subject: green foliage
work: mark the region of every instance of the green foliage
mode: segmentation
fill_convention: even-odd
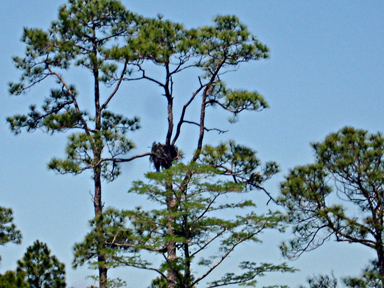
[[[53,75],[60,80],[59,75],[55,75],[53,68],[67,69],[73,64],[89,69],[91,73],[95,73],[95,68],[101,72],[101,76],[112,82],[117,68],[110,64],[105,57],[117,37],[125,37],[131,34],[136,23],[135,15],[127,11],[120,1],[110,0],[70,0],[67,5],[60,7],[57,21],[52,22],[50,29],[46,32],[39,29],[25,28],[22,40],[27,46],[26,58],[14,57],[16,67],[23,71],[20,83],[10,83],[10,92],[17,95],[23,93],[27,88]],[[63,93],[72,94],[68,86]]]
[[[342,281],[346,287],[351,288],[383,288],[383,277],[380,275],[378,263],[377,261],[372,261],[369,266],[365,268],[362,274],[355,277],[350,276],[342,279]],[[331,276],[327,275],[319,275],[308,279],[309,288],[338,288],[338,282],[332,272]],[[305,288],[305,286],[300,286],[301,288]]]
[[[239,284],[239,286],[250,287],[255,287],[257,282],[258,281],[254,280],[256,277],[265,276],[265,273],[272,272],[283,272],[281,273],[290,272],[294,272],[298,270],[291,268],[285,263],[279,265],[275,265],[268,263],[262,263],[259,265],[253,262],[244,261],[238,266],[243,270],[247,271],[240,275],[235,275],[235,273],[228,273],[221,279],[217,281],[211,282],[209,287],[216,287],[225,286],[230,284]],[[288,286],[268,286],[271,287],[279,287],[283,288]]]
[[[325,275],[318,275],[308,279],[309,288],[337,288],[338,286],[338,282],[336,278],[332,275],[331,276]],[[300,288],[305,288],[305,286],[300,286]]]
[[[167,278],[163,277],[160,277],[153,279],[150,286],[147,288],[168,288],[168,283]],[[182,285],[184,284],[180,283],[180,280],[175,281],[178,282],[175,284],[179,286],[176,287],[183,287]],[[190,288],[194,288],[196,286],[194,286]],[[182,277],[178,278],[180,279],[181,278],[182,280]]]
[[[79,133],[73,134],[68,137],[68,142],[66,150],[67,158],[65,159],[61,159],[53,158],[48,165],[49,168],[59,173],[63,174],[67,173],[78,174],[87,169],[91,169],[101,165],[101,173],[104,178],[110,181],[114,180],[120,173],[120,166],[112,162],[113,158],[126,154],[135,147],[134,143],[123,136],[127,130],[135,130],[138,126],[138,119],[129,120],[124,118],[120,115],[115,115],[108,111],[108,116],[104,117],[102,130],[98,133],[91,134],[87,133]],[[97,159],[89,152],[94,150],[97,146],[98,149],[106,148],[110,154],[112,158],[108,159]]]
[[[279,172],[279,168],[276,162],[268,162],[260,169],[260,161],[256,156],[256,152],[250,148],[237,144],[233,141],[229,141],[228,143],[222,143],[216,147],[206,144],[201,152],[201,162],[216,168],[223,174],[228,176],[232,176],[237,183],[242,183],[251,188],[262,189],[262,184],[274,175]]]
[[[25,275],[24,277],[23,273],[17,273],[13,271],[7,271],[4,275],[0,275],[0,288],[28,288],[30,287],[28,283],[24,281]]]
[[[145,19],[141,24],[136,36],[129,41],[127,46],[124,47],[123,54],[118,52],[119,50],[115,48],[113,55],[116,57],[127,57],[127,55],[135,55],[134,57],[138,59],[147,59],[158,65],[169,65],[172,61],[172,59],[177,57],[181,64],[186,61],[187,61],[190,56],[190,51],[195,43],[190,33],[180,24],[169,21],[165,21],[161,19]]]
[[[251,35],[248,29],[236,16],[230,15],[220,16],[213,19],[214,25],[212,26],[208,26],[197,29],[197,35],[198,43],[197,52],[206,55],[211,55],[213,56],[201,65],[206,68],[218,65],[222,65],[219,60],[225,59],[224,65],[237,65],[242,62],[246,62],[252,60],[256,60],[269,57],[269,49],[263,44],[257,40],[255,36]]]
[[[65,265],[58,260],[55,256],[51,256],[51,252],[45,243],[36,240],[33,245],[28,247],[27,250],[22,259],[17,262],[17,274],[24,275],[25,281],[29,284],[28,288],[62,288],[66,287],[65,278]]]
[[[107,288],[114,288],[127,287],[126,284],[127,283],[119,278],[113,279],[108,278],[106,285]],[[101,282],[100,281],[99,277],[95,276],[89,276],[86,278],[90,278],[97,282]],[[88,288],[96,288],[98,287],[91,285],[93,286],[87,287]]]
[[[10,83],[10,94],[20,95],[46,79],[53,79],[57,83],[39,109],[36,105],[31,106],[29,113],[7,118],[11,129],[16,135],[24,129],[29,132],[41,129],[50,134],[70,131],[64,159],[53,158],[47,167],[59,173],[78,174],[88,169],[92,170],[95,187],[94,204],[96,217],[91,223],[92,230],[82,243],[76,244],[74,267],[87,263],[99,268],[100,287],[107,288],[107,269],[123,265],[152,270],[151,264],[141,257],[140,250],[167,255],[167,260],[161,267],[154,268],[164,279],[166,271],[176,277],[172,284],[191,287],[201,281],[217,267],[210,263],[220,264],[239,244],[248,241],[259,241],[257,234],[268,228],[280,228],[280,214],[271,212],[263,216],[248,212],[230,219],[217,217],[219,211],[251,211],[256,205],[250,200],[226,202],[221,198],[247,193],[253,188],[265,191],[262,184],[278,171],[277,163],[269,162],[262,168],[252,149],[230,142],[217,147],[203,146],[204,132],[213,130],[225,132],[216,128],[208,129],[205,122],[206,109],[215,105],[232,114],[230,121],[234,122],[242,111],[260,111],[269,105],[258,92],[227,88],[222,76],[230,71],[236,71],[241,63],[268,58],[269,51],[235,15],[215,16],[212,25],[188,30],[180,24],[158,18],[146,19],[127,11],[119,0],[70,0],[58,10],[60,14],[47,31],[26,28],[22,40],[27,46],[25,57],[14,57],[15,66],[22,71],[20,82]],[[115,97],[123,82],[145,80],[156,84],[167,101],[167,121],[168,127],[165,143],[157,143],[167,151],[177,151],[176,144],[184,124],[191,124],[199,127],[196,151],[190,163],[176,165],[159,173],[147,173],[148,182],[135,182],[129,193],[143,194],[160,205],[157,209],[146,211],[141,209],[118,211],[111,209],[102,214],[101,189],[101,177],[111,182],[120,174],[120,164],[146,155],[156,159],[151,151],[128,158],[123,158],[134,146],[126,134],[139,128],[139,118],[130,119],[107,110],[107,106]],[[74,65],[90,73],[93,81],[92,110],[81,107],[80,95],[69,81],[71,74],[66,71]],[[193,68],[198,82],[190,93],[183,90],[182,98],[174,94],[174,75]],[[242,275],[229,275],[225,283],[251,283],[258,273],[252,273],[261,267],[271,271],[282,269],[250,264],[241,268],[249,271]],[[195,254],[203,250],[199,246],[207,247],[215,241],[222,245],[217,253],[223,258],[209,258],[195,261]],[[196,119],[185,120],[186,110],[200,97],[202,106]],[[183,104],[179,121],[174,123],[174,99],[184,99],[184,95],[191,95]],[[191,272],[192,260],[207,268],[207,274],[197,278]],[[163,70],[160,80],[151,75],[153,64]],[[171,259],[170,248],[173,244],[184,256]],[[168,168],[178,156],[156,155],[161,159],[165,157]],[[225,180],[228,175],[233,181]]]
[[[269,58],[269,48],[257,40],[255,36],[251,34],[246,26],[236,16],[230,15],[223,16],[218,16],[213,20],[214,25],[199,28],[192,32],[195,36],[197,45],[194,49],[194,52],[201,57],[198,63],[205,72],[204,78],[211,79],[216,79],[208,85],[206,102],[210,105],[218,105],[233,114],[232,122],[236,120],[237,114],[245,110],[258,111],[268,107],[268,103],[264,99],[258,92],[251,92],[243,90],[236,90],[226,89],[224,81],[217,76],[234,69],[243,62]]]
[[[178,125],[178,131],[184,123],[196,124],[196,121],[183,121],[185,111],[199,93],[205,99],[203,103],[205,107],[216,105],[232,113],[235,119],[237,114],[245,110],[259,111],[269,106],[260,93],[241,90],[226,89],[224,81],[219,77],[230,71],[235,71],[240,63],[268,58],[269,54],[268,48],[256,39],[240,21],[236,16],[219,16],[214,19],[214,25],[187,30],[181,24],[161,19],[141,19],[136,35],[128,39],[126,45],[117,45],[109,52],[108,57],[121,61],[128,58],[136,60],[135,67],[128,74],[127,80],[138,80],[145,79],[158,85],[164,89],[164,93],[170,104],[173,96],[173,76],[191,68],[199,68],[204,73],[198,78],[200,84],[196,90],[192,92],[192,96],[184,105],[182,117]],[[164,68],[165,81],[150,76],[151,70],[144,65],[148,61],[153,63],[157,66]],[[176,133],[175,142],[180,131]]]
[[[162,277],[159,277],[155,279],[151,282],[151,285],[147,288],[168,288],[168,284],[167,279]]]
[[[287,257],[297,258],[305,251],[309,251],[318,247],[333,236],[340,242],[358,243],[373,249],[377,254],[377,258],[372,267],[366,269],[362,276],[342,279],[346,287],[383,287],[384,265],[382,236],[384,232],[383,218],[384,214],[384,209],[382,193],[384,186],[384,137],[379,133],[369,135],[367,131],[346,127],[337,132],[330,134],[323,142],[312,144],[315,151],[316,163],[298,167],[292,170],[281,185],[282,195],[279,200],[288,210],[287,220],[294,225],[295,238],[289,243],[285,243],[282,247],[283,252]],[[328,276],[319,276],[309,280],[310,288],[325,287],[337,287],[337,280]],[[336,196],[343,201],[344,206],[339,202],[335,202]]]
[[[131,236],[131,231],[124,229],[120,229],[124,226],[126,218],[118,213],[120,212],[111,208],[106,210],[103,214],[99,215],[89,222],[93,231],[89,232],[82,243],[77,243],[74,248],[74,256],[73,267],[75,268],[87,263],[91,265],[91,268],[97,269],[100,266],[107,267],[108,269],[119,265],[115,261],[114,257],[108,257],[115,254],[128,251],[129,252],[135,252],[135,250],[129,247],[114,245],[105,245],[105,243],[123,243]],[[103,263],[95,261],[100,253],[104,254],[106,258]]]
[[[62,6],[59,10],[58,20],[53,22],[47,32],[37,29],[25,28],[22,41],[27,45],[25,58],[14,57],[15,66],[23,72],[19,82],[10,84],[10,94],[18,95],[29,91],[32,87],[49,78],[54,79],[57,83],[57,88],[52,88],[50,94],[45,100],[40,110],[35,105],[31,105],[29,114],[10,117],[6,118],[11,129],[15,134],[21,133],[22,129],[32,132],[38,129],[42,129],[49,133],[62,132],[70,130],[82,130],[81,133],[70,134],[66,152],[68,156],[64,159],[53,158],[48,167],[60,173],[68,173],[77,174],[87,169],[97,168],[101,165],[102,175],[108,180],[112,180],[119,175],[119,167],[117,163],[112,164],[112,160],[127,153],[134,147],[133,143],[125,137],[126,131],[133,131],[139,128],[139,119],[135,117],[130,119],[106,110],[107,106],[115,95],[123,79],[121,78],[127,70],[128,60],[123,63],[109,59],[108,55],[114,45],[118,43],[120,38],[125,39],[129,38],[137,25],[138,17],[126,10],[120,1],[110,0],[72,0],[66,5]],[[79,96],[75,86],[66,81],[65,71],[74,65],[84,68],[90,72],[94,81],[94,95],[95,109],[93,115],[85,109],[81,109],[78,100]],[[109,95],[101,96],[100,83],[113,88]],[[103,149],[111,156],[100,160]]]
[[[101,178],[111,182],[120,174],[119,159],[134,148],[134,143],[126,137],[128,132],[139,128],[139,121],[137,117],[130,118],[107,110],[107,107],[115,97],[128,71],[128,66],[134,59],[127,58],[116,60],[109,56],[117,44],[125,41],[134,35],[141,18],[126,10],[119,0],[69,0],[67,4],[60,7],[57,20],[52,22],[48,30],[25,28],[22,40],[27,47],[24,57],[13,57],[14,65],[22,72],[19,81],[9,83],[9,92],[13,95],[19,95],[28,92],[43,82],[55,83],[40,108],[35,104],[30,106],[29,112],[6,118],[12,131],[17,135],[22,131],[33,132],[38,129],[51,134],[70,131],[65,156],[61,159],[54,157],[47,167],[61,174],[78,174],[86,170],[92,170],[94,185],[94,202],[95,216],[102,212]],[[67,70],[74,67],[91,75],[91,80],[93,91],[88,95],[80,95],[72,81],[79,81]],[[100,282],[106,281],[107,270],[99,270],[103,276]],[[89,98],[83,102],[79,97]],[[90,107],[85,107],[85,103],[91,103]],[[101,282],[101,287],[106,286]]]
[[[8,243],[11,243],[20,244],[22,239],[22,236],[20,231],[16,229],[16,225],[13,222],[13,214],[12,209],[8,208],[5,208],[0,206],[0,245],[4,245]],[[0,259],[1,261],[1,256]]]
[[[0,245],[4,245],[7,243],[11,242],[16,244],[20,244],[21,242],[22,237],[20,231],[16,229],[15,223],[11,223],[13,222],[13,214],[12,209],[1,207],[0,208]]]
[[[109,208],[103,213],[105,246],[111,249],[103,251],[108,259],[104,265],[113,266],[128,266],[156,271],[166,280],[165,271],[171,270],[176,271],[178,287],[193,287],[202,281],[232,253],[237,246],[247,242],[260,242],[259,234],[266,229],[281,229],[281,214],[273,211],[263,215],[258,215],[252,211],[255,207],[254,202],[244,197],[249,192],[245,178],[257,173],[261,175],[258,185],[271,176],[264,178],[262,171],[257,171],[261,162],[250,152],[250,159],[237,157],[240,153],[237,149],[225,150],[228,158],[238,162],[233,166],[244,181],[228,181],[222,169],[201,163],[192,162],[188,164],[178,163],[160,172],[150,172],[145,175],[149,182],[135,181],[129,192],[145,196],[156,203],[159,208],[150,210],[139,207],[133,210],[117,211]],[[268,272],[278,271],[283,272],[291,272],[295,270],[285,264],[275,265],[264,263],[258,264],[244,261],[238,265],[243,272],[239,274],[228,273],[219,280],[212,282],[209,287],[215,287],[233,284],[254,285],[256,277]],[[169,243],[174,243],[180,253],[176,259],[166,261],[158,268],[143,258],[141,251],[145,250],[155,254],[163,255],[167,250]],[[76,265],[84,263],[82,255],[88,255],[87,261],[94,265],[98,261],[93,253],[93,262],[88,252],[92,249],[88,239],[94,239],[98,234],[95,224],[93,230],[79,246],[85,254],[77,253]],[[167,281],[159,278],[152,283],[153,287],[167,287]],[[221,151],[225,143],[216,148],[206,146],[205,155],[208,160],[208,150],[216,152]],[[218,250],[211,252],[209,256],[200,256],[200,252],[214,249],[214,243],[219,244]],[[193,267],[199,266],[206,271],[198,276]],[[243,200],[239,201],[235,195],[242,195]],[[231,142],[233,147],[238,147],[235,143]]]
[[[337,236],[335,240],[351,243],[359,243],[374,249],[380,255],[383,248],[381,241],[377,241],[375,235],[383,235],[383,220],[384,207],[382,199],[382,192],[384,185],[384,139],[380,133],[370,135],[366,131],[347,127],[326,137],[324,142],[312,144],[316,154],[316,163],[292,169],[281,186],[282,195],[280,201],[288,210],[288,219],[294,226],[294,232],[297,237],[290,243],[283,247],[285,253],[292,257],[297,257],[304,251],[316,248],[333,235]],[[338,197],[348,202],[348,208],[338,203],[332,204],[332,194],[334,190]]]
[[[380,273],[379,265],[378,261],[372,261],[368,267],[366,267],[361,275],[357,277],[348,277],[343,279],[343,281],[346,285],[347,287],[352,288],[382,288],[384,287],[383,282],[383,277]]]

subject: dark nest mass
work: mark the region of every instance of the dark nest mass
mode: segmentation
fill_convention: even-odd
[[[162,145],[164,144],[154,142],[152,146],[150,160],[154,165],[155,169],[160,172],[160,168],[167,169],[171,167],[173,161],[181,159],[181,151],[179,151],[177,147],[173,145]]]

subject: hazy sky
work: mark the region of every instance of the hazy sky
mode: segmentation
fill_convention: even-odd
[[[236,125],[228,125],[224,114],[217,113],[208,120],[213,124],[229,128],[230,132],[223,135],[209,134],[206,140],[212,143],[232,139],[256,149],[262,161],[274,160],[281,165],[282,172],[267,185],[273,195],[278,195],[278,185],[289,168],[312,161],[312,152],[308,143],[322,140],[326,135],[348,125],[374,132],[383,131],[384,83],[384,1],[276,1],[254,0],[152,1],[122,1],[128,9],[143,15],[153,17],[160,13],[170,20],[183,23],[187,27],[196,27],[210,24],[211,19],[217,14],[236,14],[261,41],[271,48],[271,59],[242,65],[238,71],[225,77],[229,87],[256,90],[265,96],[271,108],[260,113],[243,113]],[[79,176],[59,176],[46,169],[47,162],[54,156],[59,157],[64,155],[66,135],[47,136],[40,131],[31,134],[23,133],[15,138],[4,121],[7,116],[26,112],[29,105],[41,101],[50,87],[44,84],[24,96],[10,97],[7,91],[9,81],[16,81],[20,75],[12,64],[11,57],[16,55],[23,56],[24,47],[20,40],[24,26],[47,29],[51,21],[56,19],[58,7],[66,1],[59,0],[1,0],[0,5],[1,46],[0,85],[0,145],[2,152],[0,156],[0,205],[13,208],[16,223],[23,235],[23,245],[9,244],[0,248],[2,258],[0,273],[16,268],[16,261],[36,239],[46,242],[56,256],[66,264],[69,287],[83,288],[91,281],[83,279],[92,271],[85,269],[71,270],[72,248],[75,242],[81,241],[88,229],[88,220],[92,218],[93,208],[91,201],[92,182],[88,171]],[[316,251],[305,254],[299,260],[289,263],[302,271],[289,275],[271,274],[259,280],[261,285],[286,284],[296,287],[314,273],[328,273],[333,270],[336,276],[357,275],[375,253],[357,245],[346,245],[330,241]],[[132,135],[138,145],[137,152],[146,152],[153,141],[164,141],[165,111],[157,109],[165,106],[156,86],[131,87],[127,84],[121,91],[116,109],[126,109],[129,116],[141,116],[143,129]],[[141,204],[126,194],[132,180],[139,178],[151,168],[147,158],[125,165],[122,176],[104,189],[105,206],[130,207]],[[238,260],[247,256],[250,261],[279,263],[284,261],[277,247],[282,240],[289,238],[289,234],[266,233],[263,244],[249,245],[238,250],[232,259]],[[152,274],[124,268],[112,273],[127,280],[129,287],[147,287]],[[90,79],[79,74],[77,84],[80,90],[86,92],[91,88]],[[189,80],[184,80],[178,91],[190,91]],[[258,205],[264,210],[265,198]],[[263,194],[256,192],[255,198]]]

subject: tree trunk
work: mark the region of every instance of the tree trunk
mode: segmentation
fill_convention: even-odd
[[[187,288],[191,288],[190,286],[192,282],[191,275],[191,268],[190,270],[191,264],[189,249],[189,246],[187,242],[184,247],[185,251],[185,257],[186,261],[185,266],[185,273],[184,277],[185,279],[185,283],[184,287]],[[188,242],[189,237],[186,237]]]
[[[97,61],[98,51],[98,45],[96,31],[96,27],[94,24],[93,29],[93,49],[94,59],[92,59],[93,65],[94,87],[94,94],[95,116],[95,130],[100,132],[102,127],[101,122],[100,94],[99,79],[99,65]],[[104,234],[102,221],[101,217],[96,224],[96,230],[98,231],[99,239],[98,247],[97,256],[99,264],[98,263],[99,277],[99,288],[107,288],[107,274],[108,268],[105,267],[105,255],[99,250],[104,248]],[[95,217],[100,216],[102,213],[103,208],[102,199],[101,168],[100,163],[94,169],[94,178],[95,190],[94,201]],[[98,134],[94,139],[94,145],[93,149],[94,153],[94,163],[98,163],[102,157],[103,143]]]
[[[94,202],[94,207],[95,215],[96,217],[101,215],[103,207],[102,203],[101,186],[101,168],[97,166],[94,170],[94,183],[95,187]],[[107,288],[107,271],[108,269],[101,264],[98,265],[99,275],[99,287],[102,288]],[[102,223],[97,223],[96,224],[96,228],[98,232],[100,239],[100,243],[97,244],[102,245],[103,245],[103,228]],[[98,262],[100,263],[104,263],[105,261],[105,256],[101,253],[98,250]],[[103,220],[99,219],[100,222]]]
[[[170,266],[169,270],[168,268],[167,274],[168,288],[176,288],[177,286],[177,272],[174,266],[177,258],[176,251],[176,244],[174,241],[170,241],[166,244],[167,252],[167,261]],[[170,215],[167,220],[168,221],[167,234],[170,235],[175,235],[175,232],[173,226],[175,220],[173,216],[174,215]],[[171,194],[167,200],[167,203],[169,214],[172,214],[176,204],[176,202],[172,195]],[[173,185],[169,184],[171,185],[167,185],[167,190],[171,190]]]
[[[99,287],[102,288],[107,288],[107,273],[108,269],[104,267],[99,264],[99,269],[98,267],[99,273]],[[100,262],[104,262],[105,260],[105,256],[100,254],[98,256],[98,261]]]
[[[177,272],[174,266],[177,258],[176,251],[176,244],[174,241],[170,241],[166,243],[167,251],[167,261],[170,266],[167,271],[168,288],[177,288]],[[175,230],[173,226],[175,222],[175,217],[172,215],[174,211],[176,205],[176,201],[173,196],[171,192],[169,196],[168,194],[167,203],[168,213],[169,215],[167,219],[167,234],[171,236],[175,234]],[[172,183],[166,185],[166,188],[168,191],[172,191]]]
[[[381,283],[383,288],[384,286],[384,256],[383,245],[379,245],[381,246],[377,249],[378,261],[378,263],[379,273],[381,277]]]

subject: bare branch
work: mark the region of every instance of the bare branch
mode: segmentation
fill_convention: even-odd
[[[224,261],[235,248],[237,246],[246,240],[248,239],[240,239],[239,241],[234,244],[233,245],[224,255],[222,255],[220,260],[215,264],[209,268],[207,272],[197,279],[191,284],[191,286],[195,285],[205,278],[206,277],[217,267]]]
[[[101,107],[100,110],[101,111],[105,108],[117,92],[124,78],[123,77],[127,68],[128,62],[127,60],[124,64],[124,67],[122,71],[120,79],[118,81],[114,90],[110,95],[108,98]]]
[[[195,256],[197,254],[203,250],[211,243],[222,235],[228,230],[226,229],[222,230],[222,231],[218,233],[202,246],[193,253],[192,252],[191,257]]]
[[[146,153],[139,154],[131,157],[129,158],[104,158],[100,160],[100,162],[111,161],[118,163],[125,162],[129,162],[135,159],[153,155],[154,154],[150,152],[146,152]]]
[[[127,266],[140,269],[154,271],[158,273],[163,277],[166,279],[167,278],[165,274],[162,273],[159,269],[151,267],[143,266],[132,264],[123,260],[119,259],[114,259],[117,261],[121,263],[126,265]]]
[[[219,134],[222,134],[228,132],[228,130],[223,130],[216,128],[208,128],[204,127],[204,130],[208,132],[211,131],[218,131]],[[192,124],[197,126],[201,126],[198,123],[191,121],[184,120],[183,122],[185,123]]]
[[[201,84],[199,88],[193,93],[191,98],[189,100],[183,107],[179,122],[178,123],[176,131],[176,133],[172,142],[172,144],[173,146],[176,142],[180,134],[181,130],[182,123],[185,122],[184,119],[186,111],[188,107],[193,101],[201,90],[205,87],[201,82],[200,77],[199,78],[200,84]]]

